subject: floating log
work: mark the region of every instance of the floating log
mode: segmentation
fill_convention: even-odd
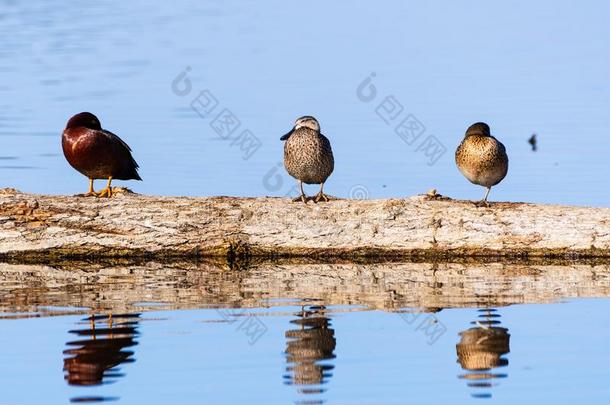
[[[26,194],[8,189],[0,190],[0,259],[43,260],[62,258],[121,258],[140,257],[163,260],[171,258],[214,257],[232,262],[241,260],[290,257],[326,260],[390,257],[404,259],[449,260],[468,257],[488,258],[503,257],[551,257],[568,259],[594,257],[610,258],[610,209],[498,202],[486,207],[433,195],[416,196],[402,199],[362,200],[338,199],[325,203],[295,203],[286,198],[186,197],[158,197],[121,193],[110,199]]]

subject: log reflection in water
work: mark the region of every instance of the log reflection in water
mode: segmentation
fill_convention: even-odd
[[[434,307],[442,308],[496,306],[515,304],[553,302],[564,298],[581,297],[610,297],[610,265],[591,266],[586,264],[557,265],[487,263],[395,263],[363,264],[353,263],[317,264],[267,263],[236,271],[204,263],[150,263],[112,267],[94,263],[85,263],[68,267],[57,267],[0,263],[0,317],[48,316],[58,313],[40,310],[44,306],[90,309],[99,313],[115,312],[150,311],[152,307],[140,305],[144,301],[168,304],[162,309],[180,309],[219,306],[234,308],[258,307],[261,300],[308,297],[323,301],[327,305],[362,305],[368,308],[392,311],[407,307],[411,308]]]

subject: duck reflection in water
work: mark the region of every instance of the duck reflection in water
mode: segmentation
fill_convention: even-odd
[[[298,319],[291,320],[291,324],[298,325],[298,328],[289,330],[285,334],[287,341],[286,355],[288,366],[284,378],[285,384],[301,386],[298,392],[307,395],[324,393],[320,385],[325,384],[332,375],[331,370],[335,367],[330,364],[322,364],[321,361],[335,358],[334,352],[336,345],[336,341],[329,317],[326,316],[326,309],[322,306],[311,306],[307,308],[303,307],[301,311],[297,313]],[[321,403],[318,401],[307,401],[307,403]]]
[[[506,378],[507,374],[492,372],[495,368],[508,366],[508,359],[501,357],[510,352],[509,344],[510,336],[507,328],[500,327],[499,315],[495,309],[480,309],[479,319],[470,323],[477,325],[460,333],[461,338],[456,347],[459,365],[469,373],[458,375],[460,379],[468,380],[467,385],[474,389],[472,396],[476,398],[489,398],[493,395],[488,391],[493,385],[492,380],[502,378]]]
[[[132,314],[118,315],[111,316],[103,315],[95,315],[85,319],[91,324],[89,328],[68,331],[69,333],[77,335],[82,339],[71,341],[66,344],[69,348],[64,351],[65,356],[64,363],[65,378],[70,385],[81,386],[93,386],[111,382],[115,379],[123,376],[116,367],[120,364],[134,362],[133,356],[134,352],[123,349],[137,345],[135,338],[138,334],[137,329],[140,314]]]

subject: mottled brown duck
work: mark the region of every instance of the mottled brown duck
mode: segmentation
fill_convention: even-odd
[[[297,119],[292,130],[280,138],[284,142],[284,165],[288,173],[298,181],[301,193],[294,201],[300,201],[307,202],[307,197],[303,189],[303,184],[320,184],[320,191],[314,198],[314,202],[329,201],[323,190],[324,184],[334,169],[334,159],[330,141],[320,131],[320,126],[317,120],[311,116],[303,116]]]
[[[480,203],[486,204],[491,187],[496,185],[502,181],[506,175],[508,170],[508,158],[504,145],[490,134],[490,127],[485,123],[479,122],[470,126],[467,130],[464,138],[456,151],[455,158],[456,164],[460,171],[470,182],[487,188],[486,194]]]
[[[118,136],[102,128],[100,122],[96,116],[88,112],[83,112],[73,116],[68,122],[62,134],[62,146],[64,155],[69,164],[80,173],[89,178],[89,190],[84,196],[110,197],[114,194],[111,185],[112,179],[125,180],[142,180],[137,171],[139,166],[132,156],[130,147]],[[93,188],[94,179],[108,179],[106,188],[97,194]]]

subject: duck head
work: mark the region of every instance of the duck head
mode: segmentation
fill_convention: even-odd
[[[483,122],[478,122],[476,123],[471,125],[467,130],[465,134],[466,137],[471,135],[484,136],[491,136],[490,132],[490,128],[489,125]]]
[[[94,114],[87,112],[82,112],[77,114],[70,118],[66,125],[66,129],[82,127],[94,130],[101,130],[101,124],[98,118]]]
[[[303,127],[311,129],[317,132],[320,132],[320,126],[317,120],[312,116],[302,116],[297,119],[293,128],[286,134],[281,137],[280,140],[284,141],[288,139],[292,134],[296,130]]]

